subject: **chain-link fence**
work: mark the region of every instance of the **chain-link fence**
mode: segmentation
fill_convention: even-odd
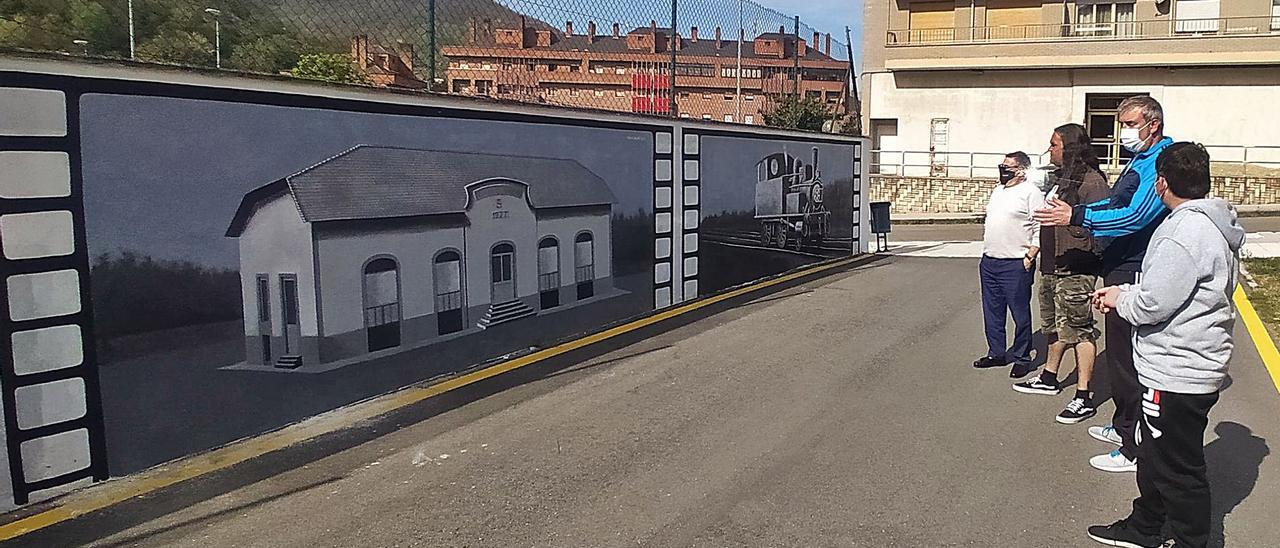
[[[0,0],[0,47],[308,78],[342,83],[456,94],[550,105],[816,130],[844,128],[853,113],[849,46],[838,36],[820,33],[797,19],[750,2],[733,0],[61,0]]]

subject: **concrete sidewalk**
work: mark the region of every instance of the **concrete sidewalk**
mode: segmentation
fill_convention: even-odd
[[[982,254],[982,241],[890,241],[888,253],[896,255],[916,257],[947,258],[980,258]],[[1246,258],[1271,258],[1280,257],[1280,232],[1247,232],[1245,245],[1241,255]]]
[[[969,363],[984,351],[977,280],[972,260],[889,257],[854,271],[808,282],[387,434],[374,440],[164,516],[140,516],[108,511],[80,519],[104,536],[92,546],[234,546],[295,547],[402,546],[676,546],[1035,547],[1090,546],[1084,527],[1123,518],[1136,491],[1133,475],[1112,475],[1091,470],[1086,459],[1111,448],[1087,437],[1084,424],[1063,427],[1052,419],[1069,398],[1020,395],[1011,390],[1005,369],[975,371]],[[1241,324],[1230,385],[1213,414],[1207,438],[1216,517],[1231,547],[1272,547],[1280,533],[1280,463],[1266,455],[1280,433],[1275,414],[1280,398]],[[46,546],[62,546],[55,527],[38,538]]]

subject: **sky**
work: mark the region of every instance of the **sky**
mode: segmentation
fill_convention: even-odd
[[[211,267],[238,268],[238,243],[224,235],[245,193],[361,144],[575,159],[604,179],[617,199],[615,212],[631,214],[652,209],[652,135],[645,132],[387,115],[169,98],[88,94],[82,100],[82,134],[87,232],[91,255],[132,250],[157,259],[186,260]]]
[[[855,55],[860,55],[862,27],[862,0],[754,0],[760,4],[785,14],[799,15],[804,23],[822,32],[828,33],[844,42],[844,27],[849,26],[852,32]]]

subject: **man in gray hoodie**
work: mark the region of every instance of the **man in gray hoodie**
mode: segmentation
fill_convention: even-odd
[[[1140,496],[1134,500],[1131,515],[1109,526],[1089,526],[1089,536],[1103,545],[1132,547],[1157,547],[1163,544],[1162,528],[1167,521],[1178,548],[1206,548],[1210,533],[1210,497],[1203,446],[1209,411],[1218,400],[1233,345],[1232,338],[1235,314],[1231,298],[1236,286],[1238,255],[1246,237],[1233,208],[1222,199],[1210,199],[1209,156],[1201,145],[1186,142],[1169,145],[1157,158],[1155,192],[1172,212],[1151,237],[1142,265],[1143,277],[1139,283],[1102,288],[1094,294],[1095,304],[1103,312],[1113,310],[1137,328],[1133,346],[1135,367],[1144,390],[1137,475]]]

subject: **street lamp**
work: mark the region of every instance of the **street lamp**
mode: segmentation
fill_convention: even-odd
[[[82,47],[83,48],[83,52],[86,57],[88,56],[88,47],[89,41],[82,39],[74,39],[73,43]]]
[[[220,10],[213,8],[207,8],[203,11],[213,16],[215,25],[215,54],[216,68],[221,68],[220,39],[220,20],[219,18],[222,12]]]

